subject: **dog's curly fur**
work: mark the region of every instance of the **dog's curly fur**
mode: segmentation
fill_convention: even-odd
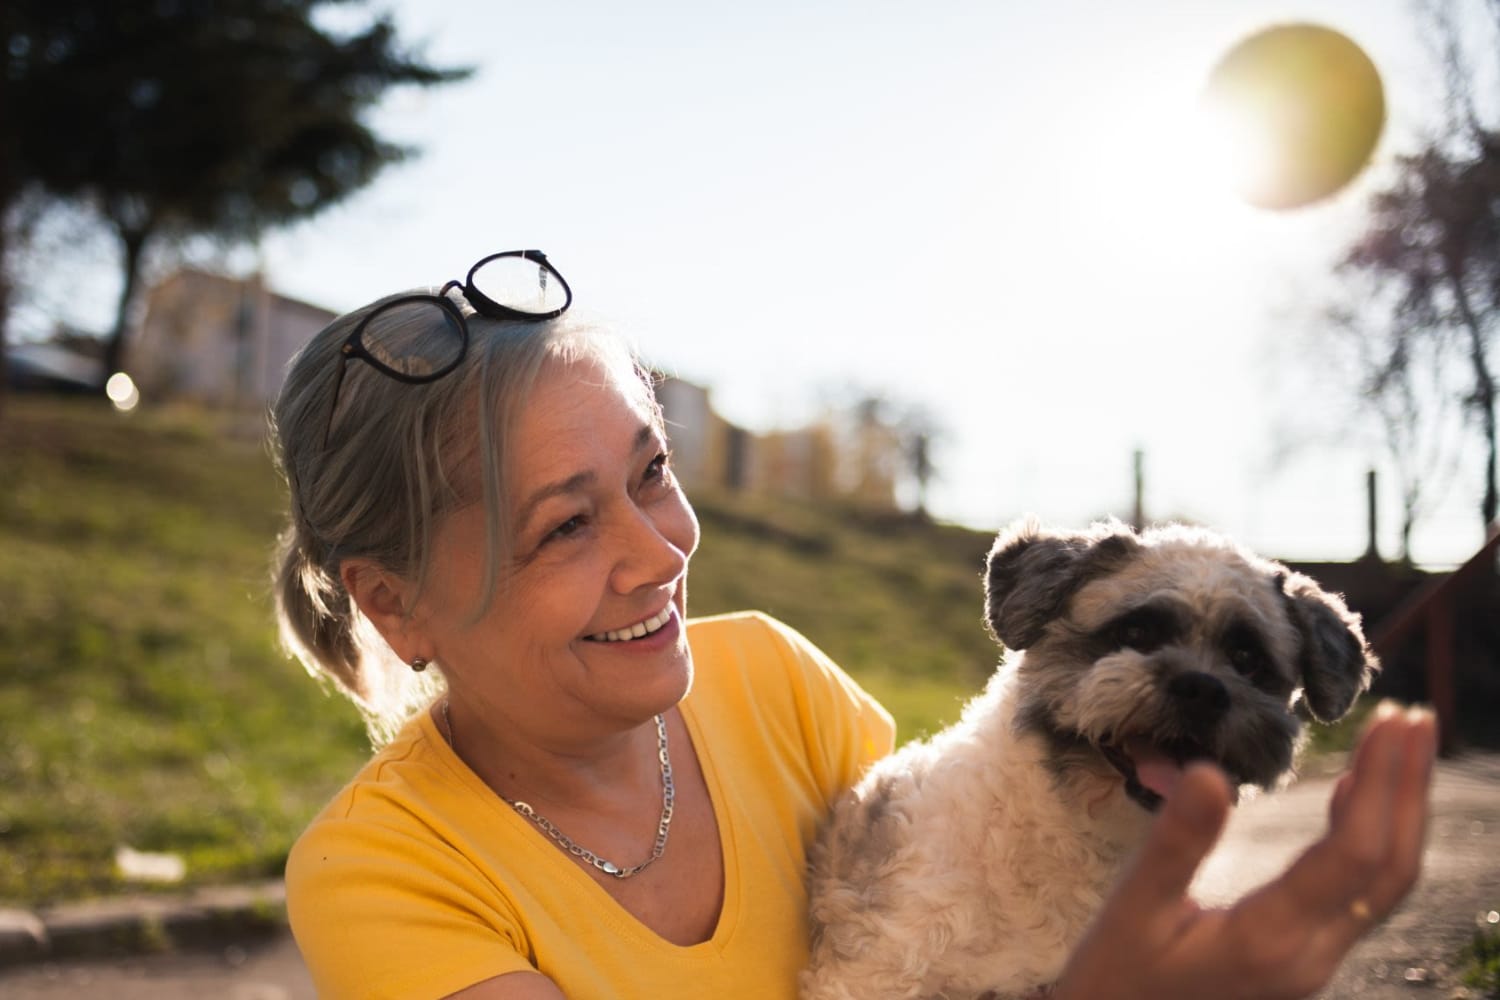
[[[1289,777],[1302,726],[1295,708],[1300,699],[1314,718],[1327,722],[1344,715],[1377,667],[1354,614],[1311,580],[1203,530],[1171,525],[1138,535],[1115,521],[1075,533],[1047,531],[1028,519],[1001,533],[988,558],[985,589],[987,626],[1004,648],[1026,651],[1003,665],[955,725],[880,762],[836,808],[813,851],[811,880],[812,962],[800,981],[802,1000],[900,1000],[1026,996],[1054,981],[1128,856],[1140,843],[1175,771],[1188,759],[1212,758],[1240,785],[1271,789]]]

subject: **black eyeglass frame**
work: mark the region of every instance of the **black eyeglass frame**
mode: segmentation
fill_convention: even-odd
[[[411,294],[387,301],[366,315],[356,326],[340,347],[328,423],[325,429],[324,448],[328,442],[348,359],[352,358],[364,361],[386,376],[407,384],[423,384],[438,380],[455,370],[466,357],[469,341],[469,328],[462,311],[448,294],[457,288],[476,312],[489,318],[540,321],[558,317],[570,307],[573,293],[565,278],[548,260],[544,252],[535,249],[505,251],[486,256],[473,265],[462,283],[455,279],[447,281],[437,294]],[[383,362],[367,349],[363,342],[363,333],[373,320],[391,309],[411,303],[434,304],[445,312],[454,324],[460,336],[459,349],[452,361],[432,371],[416,374],[402,371]],[[476,288],[473,279],[482,267],[498,259],[516,257],[535,262],[562,287],[566,298],[560,307],[546,312],[531,312],[520,310],[495,302]]]

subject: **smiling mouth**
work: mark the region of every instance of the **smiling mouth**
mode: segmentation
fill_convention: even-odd
[[[655,615],[628,627],[615,630],[610,630],[584,637],[587,641],[604,642],[623,642],[644,637],[658,631],[670,621],[672,616],[673,607],[670,603]]]
[[[1126,795],[1148,811],[1155,812],[1173,792],[1187,764],[1196,760],[1213,760],[1212,755],[1202,745],[1186,740],[1160,744],[1138,737],[1132,737],[1120,741],[1106,740],[1098,746],[1105,759],[1124,777]]]

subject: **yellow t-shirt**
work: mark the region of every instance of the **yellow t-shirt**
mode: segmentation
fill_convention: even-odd
[[[791,998],[807,955],[805,856],[818,824],[836,798],[893,745],[894,728],[889,715],[824,655],[795,631],[760,614],[746,613],[688,623],[696,681],[680,708],[698,752],[720,831],[725,868],[724,900],[718,924],[710,940],[687,947],[670,944],[636,921],[537,829],[492,792],[449,748],[426,712],[421,713],[355,777],[300,837],[288,860],[286,883],[291,927],[323,1000],[439,997],[506,972],[536,969],[554,980],[570,1000]]]

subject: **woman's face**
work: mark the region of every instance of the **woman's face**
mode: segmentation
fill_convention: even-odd
[[[428,635],[455,697],[473,701],[480,710],[511,725],[560,735],[596,732],[601,722],[632,726],[678,702],[691,685],[692,668],[684,628],[686,567],[699,539],[697,519],[667,465],[666,447],[635,375],[589,360],[547,363],[514,429],[506,475],[510,496],[512,561],[501,566],[494,601],[476,618],[488,553],[483,507],[475,504],[450,514],[436,530],[430,572],[413,619]]]

